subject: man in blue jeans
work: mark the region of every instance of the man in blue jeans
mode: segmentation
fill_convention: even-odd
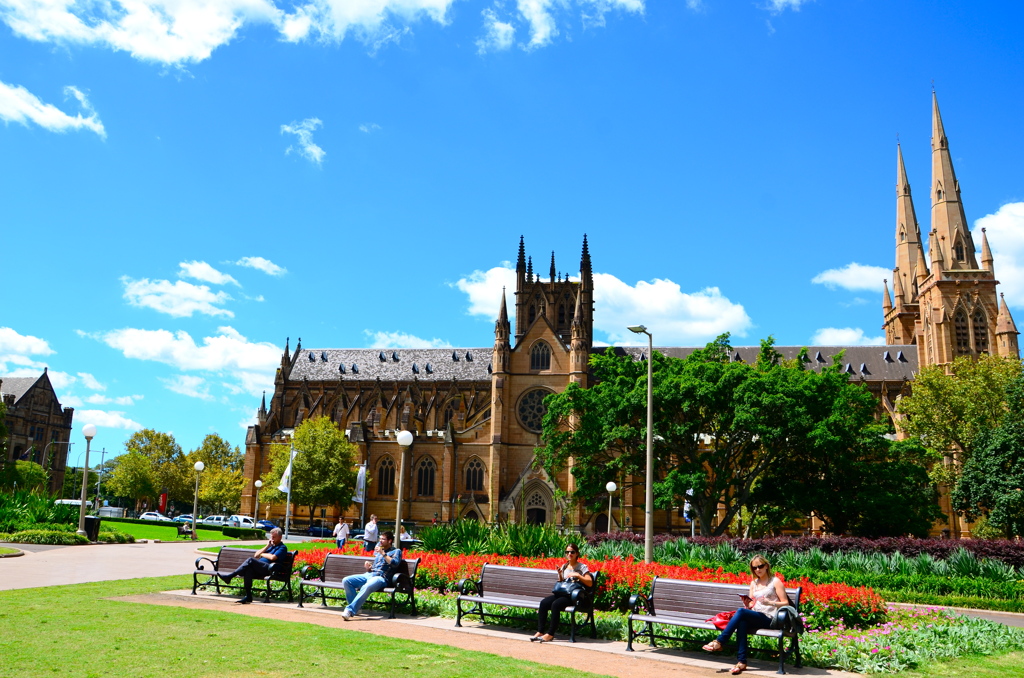
[[[350,575],[344,578],[342,582],[348,603],[341,615],[343,619],[347,621],[357,614],[370,595],[374,592],[384,589],[402,562],[402,552],[398,549],[392,548],[394,536],[392,532],[386,530],[380,536],[374,552],[374,561],[364,563],[368,574],[362,575]]]

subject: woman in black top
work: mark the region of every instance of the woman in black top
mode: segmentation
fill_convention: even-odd
[[[537,642],[549,642],[553,640],[559,621],[559,613],[573,603],[568,595],[554,593],[541,601],[538,613],[538,631],[530,640]],[[578,560],[579,550],[577,543],[569,543],[564,551],[568,561],[562,564],[557,570],[560,583],[564,581],[577,582],[588,588],[593,586],[593,577],[589,572],[587,565]],[[550,611],[550,624],[548,624],[548,617]]]

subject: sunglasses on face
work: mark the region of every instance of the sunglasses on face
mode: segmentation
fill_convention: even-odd
[[[566,549],[565,554],[576,554],[577,552],[578,551],[571,550],[567,550]]]
[[[768,567],[767,564],[761,564],[752,566],[753,571],[754,570],[758,570],[763,569]]]

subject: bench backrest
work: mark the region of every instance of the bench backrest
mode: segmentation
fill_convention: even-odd
[[[354,574],[366,574],[365,562],[373,563],[374,557],[333,554],[328,554],[325,560],[323,571],[323,581],[330,582],[339,582],[347,576]],[[403,560],[399,565],[398,572],[406,574],[415,586],[416,572],[421,559]]]
[[[246,559],[255,556],[255,550],[236,547],[221,547],[218,556],[216,569],[222,572],[231,571],[242,565]],[[276,578],[286,575],[290,576],[297,551],[286,552],[273,566],[272,576]]]
[[[686,613],[713,616],[720,612],[739,609],[743,604],[738,594],[749,594],[749,586],[745,585],[668,579],[655,576],[651,586],[650,598],[655,613]],[[799,610],[801,588],[791,589],[786,589],[791,604]]]
[[[556,570],[550,569],[542,569],[484,564],[480,577],[481,588],[484,595],[495,594],[514,595],[535,598],[543,598],[551,594],[558,577]]]

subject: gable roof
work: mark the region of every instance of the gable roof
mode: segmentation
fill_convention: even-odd
[[[377,379],[384,381],[411,381],[415,379],[421,382],[444,381],[490,381],[493,352],[491,348],[395,349],[382,348],[362,349],[303,349],[299,351],[287,376],[288,380],[335,381],[367,381]],[[352,365],[357,365],[358,372],[353,372]],[[413,371],[414,363],[418,372]],[[427,364],[432,368],[428,373]],[[345,372],[340,372],[343,365]]]
[[[0,377],[1,382],[0,385],[0,394],[5,395],[14,394],[16,404],[31,388],[39,379],[39,377]]]

